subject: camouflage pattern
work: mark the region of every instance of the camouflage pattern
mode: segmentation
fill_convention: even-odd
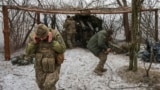
[[[65,52],[66,48],[65,42],[64,41],[60,33],[56,30],[51,29],[49,30],[53,33],[54,37],[53,35],[53,41],[52,45],[53,45],[52,49],[56,51],[57,53],[62,54]],[[56,42],[56,43],[55,44],[55,42]]]
[[[109,44],[108,39],[110,37],[107,37],[107,33],[106,30],[102,30],[100,31],[91,37],[89,41],[88,40],[87,48],[93,53],[95,53],[93,54],[97,56],[101,51],[102,53],[102,50],[107,50],[105,49],[109,48]]]
[[[52,31],[53,36],[52,47],[53,50],[58,51],[56,52],[61,54],[65,52],[66,48],[66,46],[62,37],[58,31],[57,30],[49,29],[48,29],[51,33]],[[35,54],[37,46],[38,45],[33,42],[33,38],[32,38],[35,34],[35,32],[32,32],[29,37],[27,47],[26,45],[25,51],[27,56],[30,56]]]
[[[48,31],[46,30],[41,29],[37,29],[36,36],[39,38],[44,37],[48,35]]]
[[[66,35],[67,39],[67,44],[69,48],[73,48],[75,45],[75,34],[71,33],[67,33],[67,37]]]
[[[100,60],[94,71],[99,75],[102,75],[103,74],[104,66],[105,63],[107,59],[107,54],[103,51],[104,52],[100,52],[98,56],[99,60]]]
[[[111,31],[102,30],[100,31],[93,36],[92,36],[87,45],[87,47],[94,55],[98,57],[100,61],[99,62],[97,66],[94,71],[96,73],[99,75],[102,75],[104,70],[104,65],[107,59],[108,52],[106,52],[108,48],[109,50],[110,46],[109,48],[109,43],[111,40],[111,35],[114,34],[109,32]]]
[[[16,56],[12,58],[11,57],[11,61],[12,65],[16,65],[16,64],[20,66],[22,65],[26,65],[34,63],[34,58],[33,57],[27,58],[25,54],[21,54],[21,55]]]
[[[68,18],[66,19],[64,24],[63,25],[63,26],[65,29],[67,41],[67,44],[69,48],[73,48],[75,46],[76,42],[75,41],[76,27],[76,23],[71,16],[70,18]]]
[[[59,79],[60,68],[63,61],[64,60],[64,56],[63,54],[65,51],[66,47],[62,37],[58,31],[50,28],[45,27],[44,26],[39,29],[45,29],[48,31],[46,32],[51,32],[53,36],[52,35],[52,40],[50,43],[48,40],[49,36],[46,37],[48,38],[41,40],[40,41],[39,37],[35,37],[39,28],[37,27],[36,26],[35,31],[30,34],[29,38],[28,42],[29,41],[25,49],[26,51],[27,57],[34,56],[35,56],[35,71],[36,81],[40,89],[41,90],[56,90],[55,84]],[[58,59],[63,59],[63,60],[57,60],[57,58],[58,56]],[[34,40],[35,38],[36,42],[35,44]],[[41,36],[44,36],[42,35],[38,34]],[[61,56],[63,58],[59,58]],[[45,34],[46,36],[46,33],[42,33]],[[59,62],[60,61],[62,62]]]
[[[49,29],[46,25],[42,24],[38,24],[35,28],[35,31],[36,35],[38,38],[47,36],[49,31]]]
[[[36,46],[33,41],[30,41],[25,48],[25,51],[27,56],[31,56],[31,55],[35,54]],[[30,38],[30,40],[31,40],[31,39]]]
[[[57,64],[56,59],[56,52],[51,49],[52,48],[52,44],[48,43],[47,41],[45,42],[46,41],[41,41],[38,46],[38,48],[36,54],[35,67],[36,81],[40,89],[41,90],[56,90],[56,89],[55,85],[58,80],[59,80],[59,76],[60,70],[61,65]]]

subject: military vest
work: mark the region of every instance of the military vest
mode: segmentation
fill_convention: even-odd
[[[43,72],[47,73],[51,73],[55,71],[55,62],[56,64],[55,57],[55,53],[52,48],[52,44],[50,43],[47,42],[49,41],[40,41],[38,44],[38,46],[36,50],[36,56],[35,60],[36,58],[35,64],[35,68],[38,69],[43,70]]]

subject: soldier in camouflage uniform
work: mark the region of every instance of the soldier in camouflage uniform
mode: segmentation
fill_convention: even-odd
[[[61,64],[62,63],[64,59],[64,55],[63,54],[65,51],[66,47],[64,42],[60,34],[57,30],[50,29],[46,26],[44,24],[40,24],[35,27],[35,31],[30,34],[29,38],[29,42],[26,47],[26,53],[28,57],[34,55],[35,55],[35,71],[36,81],[40,89],[41,90],[56,90],[55,83],[59,80],[59,76]]]
[[[87,45],[87,47],[95,56],[99,58],[100,61],[99,62],[94,71],[95,73],[101,76],[102,74],[103,76],[103,71],[104,73],[107,69],[104,68],[104,65],[107,59],[107,57],[108,53],[112,50],[111,49],[109,46],[109,40],[110,42],[112,38],[111,37],[112,33],[113,35],[113,31],[111,30],[102,30],[100,31],[91,37]]]
[[[67,40],[68,41],[66,41],[69,48],[73,48],[75,45],[76,44],[75,41],[76,27],[76,23],[74,19],[73,21],[73,18],[69,16],[67,16],[67,20],[66,18],[64,25],[63,23],[63,26],[65,29]]]

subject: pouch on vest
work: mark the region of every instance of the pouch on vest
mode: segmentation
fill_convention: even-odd
[[[56,63],[60,65],[63,63],[64,59],[64,54],[63,53],[61,54],[57,54],[56,59]]]
[[[56,51],[58,53],[62,53],[66,50],[65,49],[59,42],[54,40],[53,43],[52,49]]]
[[[42,61],[42,67],[43,71],[47,73],[51,73],[55,71],[55,62],[54,58],[43,58]]]
[[[38,70],[42,70],[41,61],[42,63],[42,56],[44,56],[40,53],[37,53],[35,58],[36,60],[34,64],[35,69]]]

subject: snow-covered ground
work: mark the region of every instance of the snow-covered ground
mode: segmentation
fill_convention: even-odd
[[[127,83],[118,76],[117,71],[120,67],[128,65],[129,60],[128,56],[122,55],[115,55],[111,53],[108,55],[108,59],[106,65],[105,63],[105,68],[108,68],[107,72],[105,72],[103,76],[97,76],[93,71],[98,62],[98,58],[97,58],[89,51],[85,49],[80,48],[76,48],[74,49],[68,49],[65,53],[65,60],[61,67],[60,78],[56,85],[57,89],[58,90],[124,90],[123,87],[126,90],[147,90],[147,88],[143,87],[137,87],[141,84],[131,84]],[[1,55],[0,68],[0,90],[39,90],[35,81],[35,75],[34,66],[33,64],[29,65],[23,66],[12,65],[10,61],[4,61],[3,55],[2,57]],[[159,70],[160,66],[159,64],[155,64],[154,66],[156,70]],[[142,64],[141,60],[138,64]],[[19,53],[14,53],[17,54]]]
[[[121,67],[126,66],[128,66],[129,62],[129,57],[124,55],[125,54],[118,54],[116,55],[112,53],[109,54],[108,57],[107,61],[105,65],[105,68],[107,68],[107,72],[104,73],[103,76],[97,76],[93,71],[96,66],[98,62],[98,58],[95,57],[91,52],[86,49],[78,48],[74,48],[76,49],[68,49],[65,53],[65,60],[61,67],[60,78],[56,85],[57,89],[58,90],[147,90],[147,85],[144,85],[140,83],[134,84],[128,83],[121,79],[119,75],[118,76],[118,71]],[[0,43],[0,90],[39,90],[35,81],[35,74],[34,65],[32,64],[24,66],[22,66],[12,65],[10,61],[5,61],[4,58],[4,53],[3,36],[1,32],[0,38],[2,39]],[[153,69],[159,72],[160,66],[159,64],[153,64],[151,69]],[[24,53],[24,50],[21,50],[11,54],[12,57],[19,54]],[[139,66],[144,64],[140,60],[138,63]],[[154,89],[149,89],[149,90],[153,90]]]
[[[97,76],[93,71],[93,70],[96,66],[98,62],[98,58],[95,57],[92,53],[85,49],[80,48],[76,48],[74,49],[68,49],[65,53],[65,60],[61,67],[60,78],[56,85],[57,89],[58,90],[154,90],[148,88],[147,85],[144,85],[140,83],[134,84],[128,83],[121,79],[117,72],[118,72],[119,68],[123,67],[124,66],[128,66],[129,62],[129,57],[122,54],[116,55],[112,53],[109,54],[108,57],[105,67],[105,68],[109,69],[105,72],[103,76]],[[5,61],[4,58],[4,41],[2,29],[2,21],[0,18],[0,90],[39,90],[35,81],[35,74],[34,65],[32,64],[24,66],[22,66],[12,65],[10,61]],[[151,69],[153,69],[158,72],[160,68],[160,64],[153,64]],[[143,62],[139,61],[138,64],[139,66],[143,65]],[[12,54],[12,56],[17,55],[20,53],[18,52]],[[123,36],[118,37],[120,39],[124,39],[123,34],[120,34]],[[156,5],[159,6],[160,6],[160,5]],[[24,51],[19,51],[22,52]]]

